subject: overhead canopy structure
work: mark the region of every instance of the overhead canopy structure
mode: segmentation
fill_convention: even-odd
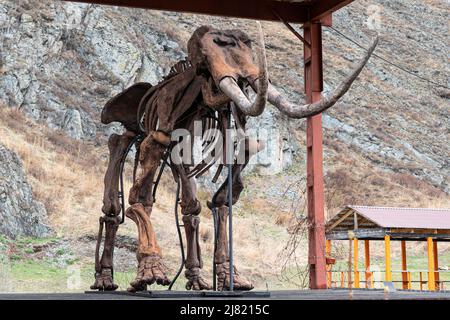
[[[326,226],[326,238],[330,240],[343,240],[349,238],[349,231],[352,231],[355,238],[369,240],[382,239],[386,236],[390,236],[391,240],[425,240],[429,237],[442,241],[450,241],[450,209],[403,208],[383,207],[353,206],[347,206],[329,221]]]
[[[182,0],[75,0],[78,2],[93,3],[107,5],[124,6],[141,8],[158,10],[162,10],[224,16],[242,18],[279,21],[277,14],[282,17],[285,21],[299,23],[305,23],[311,21],[319,20],[329,14],[352,2],[354,0],[243,0],[198,0],[194,1]]]

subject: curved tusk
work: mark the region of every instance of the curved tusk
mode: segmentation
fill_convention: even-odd
[[[257,20],[258,34],[258,46],[256,51],[257,55],[259,69],[259,73],[257,81],[257,94],[254,102],[252,104],[247,97],[242,91],[234,79],[230,77],[223,78],[219,83],[219,87],[237,106],[246,116],[258,116],[262,114],[265,108],[268,96],[268,89],[269,85],[268,78],[266,54],[265,50],[264,37],[261,25]]]
[[[368,61],[376,47],[378,43],[378,38],[377,36],[363,59],[359,63],[353,72],[345,78],[343,82],[330,94],[319,101],[314,103],[300,106],[292,103],[285,98],[275,87],[270,84],[268,91],[268,98],[269,102],[279,109],[283,113],[292,118],[303,118],[313,116],[322,112],[333,106],[349,89],[354,81],[358,76]]]

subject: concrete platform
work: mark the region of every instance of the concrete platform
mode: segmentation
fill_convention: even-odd
[[[219,300],[223,299],[230,300],[450,300],[450,291],[441,292],[407,291],[402,290],[386,293],[382,290],[372,290],[358,289],[352,290],[352,294],[346,289],[332,289],[328,290],[298,290],[244,293],[240,295],[226,295],[221,297],[211,292],[207,294],[197,292],[175,291],[171,292],[163,291],[144,292],[136,294],[121,291],[113,292],[64,293],[6,293],[0,294],[0,300],[149,300]]]

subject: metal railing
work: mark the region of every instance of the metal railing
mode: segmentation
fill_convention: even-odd
[[[329,270],[327,272],[327,284],[329,288],[366,288],[370,289],[377,288],[382,288],[386,278],[386,270],[367,271]],[[428,270],[391,270],[393,280],[389,281],[398,289],[411,290],[417,290],[424,291],[428,290]],[[450,270],[438,270],[434,272],[435,290],[439,290],[442,291],[449,287],[450,280],[444,280],[444,275],[448,275],[446,278],[450,279]],[[401,284],[401,286],[395,286],[395,284]],[[394,279],[394,275],[398,276]]]

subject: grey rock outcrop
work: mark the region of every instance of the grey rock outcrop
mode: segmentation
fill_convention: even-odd
[[[51,1],[17,1],[0,0],[0,24],[2,28],[0,35],[0,102],[8,106],[19,107],[32,119],[44,122],[51,128],[61,129],[75,139],[94,139],[97,134],[108,134],[111,130],[99,122],[99,113],[105,102],[112,96],[138,80],[154,83],[160,80],[167,71],[162,66],[170,67],[173,62],[185,56],[177,43],[169,39],[167,35],[153,30],[147,30],[138,23],[129,23],[135,20],[128,15],[120,16],[119,10],[113,10],[99,6]]]
[[[83,132],[81,116],[79,111],[74,109],[68,109],[65,114],[64,117],[63,124],[62,128],[67,132],[70,137],[77,139],[81,139],[83,135]]]
[[[32,190],[26,178],[22,165],[22,163],[17,154],[7,149],[0,143],[0,234],[13,239],[21,236],[44,237],[52,234],[52,230],[47,224],[47,214],[44,205],[33,198]]]
[[[44,121],[51,128],[64,130],[70,137],[77,139],[92,139],[99,133],[107,135],[121,131],[117,124],[106,126],[99,123],[100,109],[109,98],[135,82],[145,81],[155,84],[166,74],[173,63],[185,57],[185,50],[166,33],[133,22],[133,9],[114,9],[100,6],[50,1],[43,1],[39,6],[40,14],[31,6],[36,6],[36,1],[25,1],[18,3],[0,0],[0,21],[5,21],[6,31],[2,36],[3,54],[0,60],[4,74],[0,79],[0,99],[5,104],[11,106],[19,106],[27,115],[35,120]],[[267,151],[254,163],[261,168],[261,173],[277,173],[291,164],[291,143],[285,130],[280,134],[270,138]],[[252,126],[259,128],[259,132],[270,132],[282,126],[280,121],[271,110],[261,118],[252,120]]]

